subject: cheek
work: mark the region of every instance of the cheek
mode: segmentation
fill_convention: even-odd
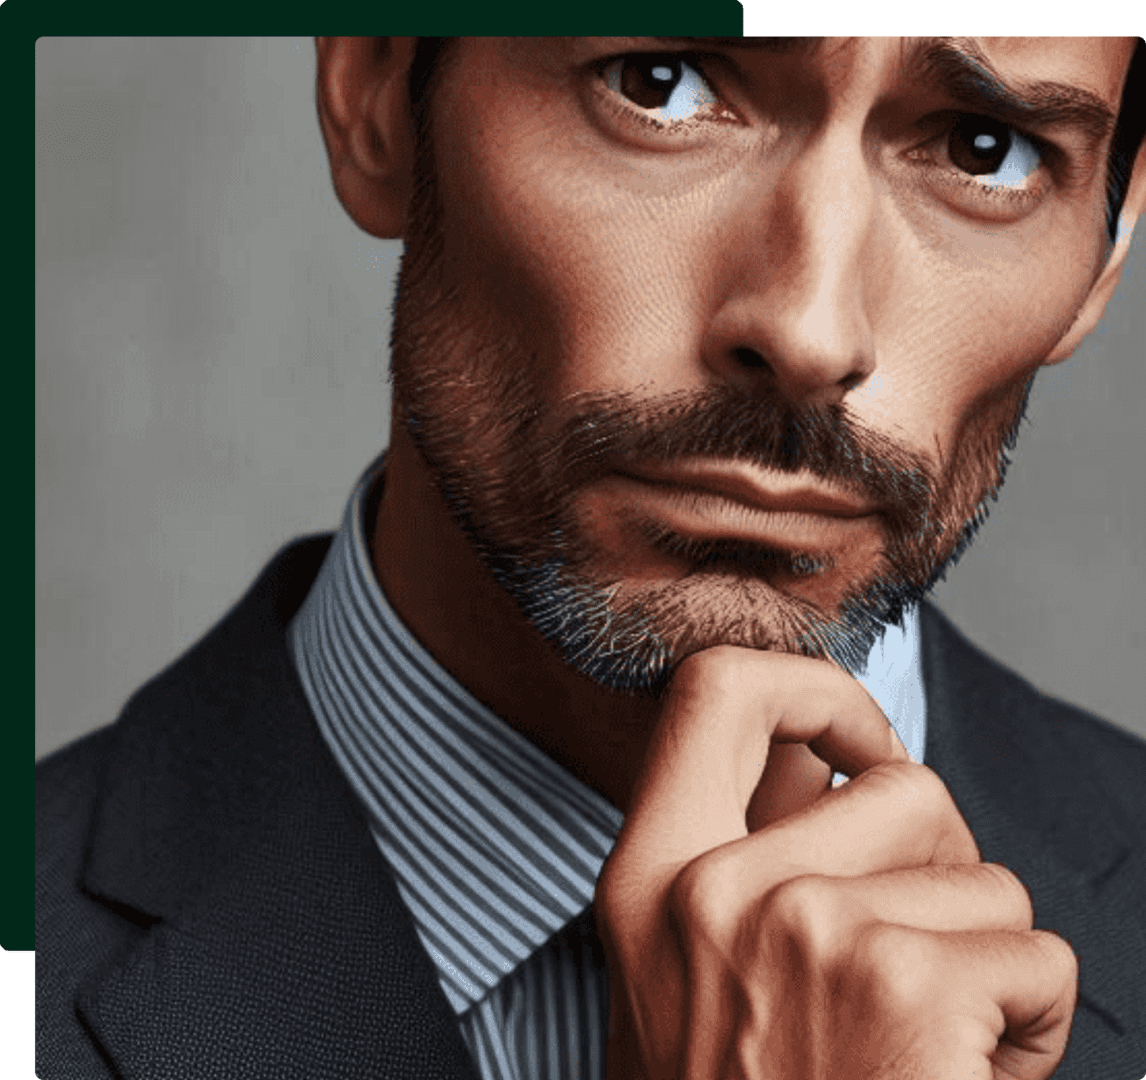
[[[1026,382],[1068,330],[1088,294],[1102,254],[1098,230],[1044,228],[1041,232],[1056,239],[1053,247],[1040,251],[1037,235],[977,232],[967,225],[954,237],[950,230],[942,237],[904,230],[883,285],[876,311],[877,366],[874,375],[854,393],[852,404],[857,418],[896,437],[935,460],[950,461],[963,431],[1003,393]]]
[[[528,355],[538,356],[547,396],[560,399],[573,394],[655,387],[660,391],[697,389],[696,357],[703,337],[707,287],[702,264],[712,238],[703,226],[712,219],[713,185],[681,185],[667,194],[642,192],[633,175],[621,176],[595,152],[588,134],[540,123],[541,110],[515,115],[473,99],[444,106],[435,141],[444,216],[446,281],[502,335],[512,335]],[[463,104],[470,116],[460,123]]]

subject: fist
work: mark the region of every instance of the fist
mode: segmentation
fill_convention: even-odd
[[[880,709],[852,677],[820,660],[720,647],[686,660],[674,679],[621,835],[597,886],[596,911],[610,963],[612,1020],[608,1053],[608,1080],[775,1078],[798,1080],[1041,1078],[1050,1076],[1065,1050],[1077,989],[1077,964],[1068,945],[1053,934],[1033,930],[1029,894],[1008,869],[981,863],[974,840],[939,777],[909,759]],[[839,790],[829,788],[833,768],[854,778]]]

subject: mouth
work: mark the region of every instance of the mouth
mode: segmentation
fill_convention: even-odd
[[[809,473],[789,473],[762,469],[747,463],[692,459],[667,465],[643,465],[627,467],[610,478],[617,494],[625,496],[630,510],[653,518],[680,535],[700,540],[728,540],[759,543],[791,550],[832,547],[847,543],[870,525],[879,508],[854,493],[828,484]]]

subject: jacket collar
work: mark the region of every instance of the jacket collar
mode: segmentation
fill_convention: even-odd
[[[1037,927],[1052,930],[1069,940],[1080,959],[1080,1006],[1068,1055],[1055,1077],[1139,1076],[1143,1066],[1141,1019],[1146,1013],[1141,973],[1146,967],[1146,929],[1141,914],[1141,896],[1146,883],[1146,861],[1122,823],[1125,815],[1102,784],[1101,761],[1094,758],[1098,721],[1045,696],[971,645],[937,609],[925,603],[921,611],[923,665],[928,721],[926,760],[945,782],[977,841],[984,861],[1002,863],[1018,875],[1030,891]]]
[[[130,1080],[175,1075],[263,1077],[470,1077],[474,1074],[455,1019],[358,808],[319,736],[287,652],[284,629],[321,565],[328,539],[297,543],[274,560],[233,612],[192,651],[137,694],[123,714],[105,764],[83,887],[147,929],[129,950],[79,989],[79,1012],[118,1074]]]

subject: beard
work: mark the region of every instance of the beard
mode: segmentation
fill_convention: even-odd
[[[446,287],[443,218],[428,130],[419,124],[416,182],[394,308],[391,369],[396,421],[404,423],[452,519],[499,586],[564,661],[607,691],[659,696],[681,659],[705,648],[726,644],[829,658],[855,674],[862,673],[874,643],[939,581],[965,551],[998,495],[1025,411],[1033,375],[1028,375],[979,402],[961,425],[955,452],[943,467],[858,421],[845,405],[794,404],[781,396],[722,387],[702,392],[649,395],[630,392],[583,394],[556,400],[545,384],[554,359],[525,348],[512,325],[499,324],[455,287]],[[686,537],[635,511],[625,525],[646,549],[676,562],[682,572],[651,579],[617,571],[618,553],[587,528],[579,506],[592,486],[634,464],[665,465],[695,457],[748,463],[759,468],[814,476],[878,507],[882,543],[863,565],[841,565],[833,551]]]

